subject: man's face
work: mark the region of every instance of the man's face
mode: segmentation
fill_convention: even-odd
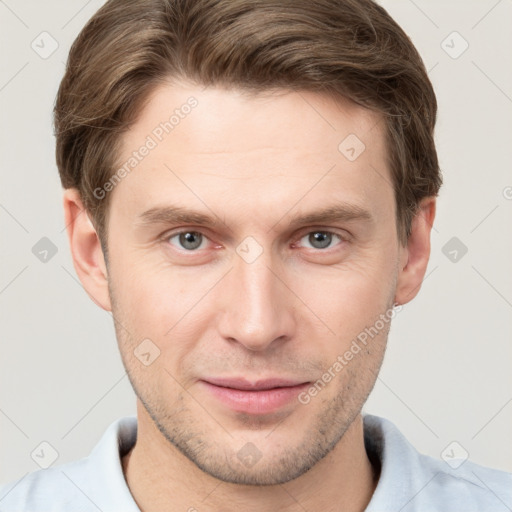
[[[318,94],[285,92],[252,98],[237,91],[181,85],[159,87],[123,140],[122,164],[151,137],[158,143],[112,191],[109,222],[109,287],[121,355],[135,392],[163,436],[203,470],[221,480],[249,484],[277,484],[301,475],[332,450],[359,413],[374,384],[384,354],[389,322],[377,323],[381,327],[340,370],[336,364],[361,332],[374,325],[382,314],[389,316],[394,300],[400,248],[396,233],[394,196],[386,156],[383,124],[376,115],[353,105],[340,106]],[[157,208],[177,208],[196,211],[217,221],[216,226],[144,213]],[[198,102],[159,142],[154,130],[192,95]],[[326,221],[293,223],[298,217],[318,212],[332,206],[345,208],[347,214]],[[304,384],[277,391],[234,391],[245,383],[220,381],[238,379],[267,388],[275,386],[269,379],[287,379],[276,384]],[[316,394],[307,392],[331,368],[331,378]],[[354,134],[366,145],[362,150]]]

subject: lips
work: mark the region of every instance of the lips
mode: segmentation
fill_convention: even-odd
[[[297,397],[301,391],[308,387],[311,383],[293,379],[271,378],[251,382],[244,378],[207,378],[198,382],[210,396],[225,406],[236,412],[241,412],[249,414],[268,414],[278,411],[294,400],[298,404]]]
[[[304,381],[293,380],[289,379],[273,378],[252,382],[242,378],[209,378],[203,380],[217,386],[239,390],[254,391],[268,390],[270,389],[296,386],[304,383]]]

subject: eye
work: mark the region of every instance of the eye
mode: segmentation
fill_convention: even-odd
[[[345,241],[342,236],[332,232],[328,231],[315,230],[317,231],[312,231],[305,235],[300,238],[300,240],[306,239],[308,243],[311,244],[310,248],[317,249],[328,249],[332,242],[334,237],[338,238],[341,242]]]
[[[182,251],[189,252],[197,252],[201,249],[207,248],[208,242],[208,238],[201,232],[190,230],[182,230],[182,231],[167,235],[164,238],[165,242],[170,244]],[[344,237],[334,232],[321,230],[315,230],[305,234],[299,238],[299,246],[317,250],[325,250],[334,247],[333,243],[337,238],[339,241],[338,245],[347,240]]]
[[[180,249],[187,251],[194,251],[199,248],[205,248],[200,246],[207,240],[202,233],[194,231],[182,231],[166,237],[166,240],[173,245],[177,246]],[[177,245],[172,242],[173,238],[177,240]]]

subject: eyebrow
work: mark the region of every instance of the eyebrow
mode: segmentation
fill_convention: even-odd
[[[178,206],[161,206],[151,208],[140,214],[137,218],[137,225],[143,227],[151,226],[155,224],[190,224],[213,228],[217,228],[224,223],[220,218],[194,210]],[[355,204],[344,203],[331,205],[315,211],[300,215],[294,218],[289,222],[288,227],[293,228],[303,225],[310,224],[320,224],[344,221],[372,221],[373,217],[369,210]],[[280,223],[281,219],[275,223],[273,227]]]

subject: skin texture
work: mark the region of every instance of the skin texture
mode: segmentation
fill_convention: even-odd
[[[336,102],[316,93],[281,91],[254,97],[234,89],[206,88],[183,82],[157,87],[137,120],[123,138],[121,166],[163,120],[193,95],[198,104],[112,191],[108,229],[109,265],[105,261],[98,238],[75,189],[64,191],[64,207],[74,265],[86,291],[99,306],[113,313],[120,354],[137,396],[138,436],[134,449],[122,460],[127,483],[141,510],[259,510],[365,510],[377,483],[378,468],[372,468],[364,447],[361,409],[375,382],[385,352],[389,323],[306,405],[294,400],[269,415],[236,413],[213,397],[199,382],[206,377],[244,377],[249,381],[277,377],[315,383],[349,347],[357,335],[397,304],[405,304],[418,293],[428,262],[436,199],[427,197],[420,205],[407,246],[399,245],[395,219],[395,200],[386,159],[383,122],[377,114],[345,102]],[[219,226],[161,222],[143,223],[139,215],[152,207],[171,205],[194,209],[218,219]],[[367,211],[369,219],[348,219],[289,227],[295,217],[336,204],[351,204]],[[365,143],[365,150],[352,162],[337,147],[351,133]],[[133,353],[145,338],[157,347],[160,355],[147,367]],[[254,238],[250,251],[263,251],[250,264],[236,251],[247,237]],[[237,456],[241,448],[254,445],[261,458],[249,466]],[[177,233],[195,231],[198,248],[189,250]],[[327,231],[326,249],[312,235]]]

